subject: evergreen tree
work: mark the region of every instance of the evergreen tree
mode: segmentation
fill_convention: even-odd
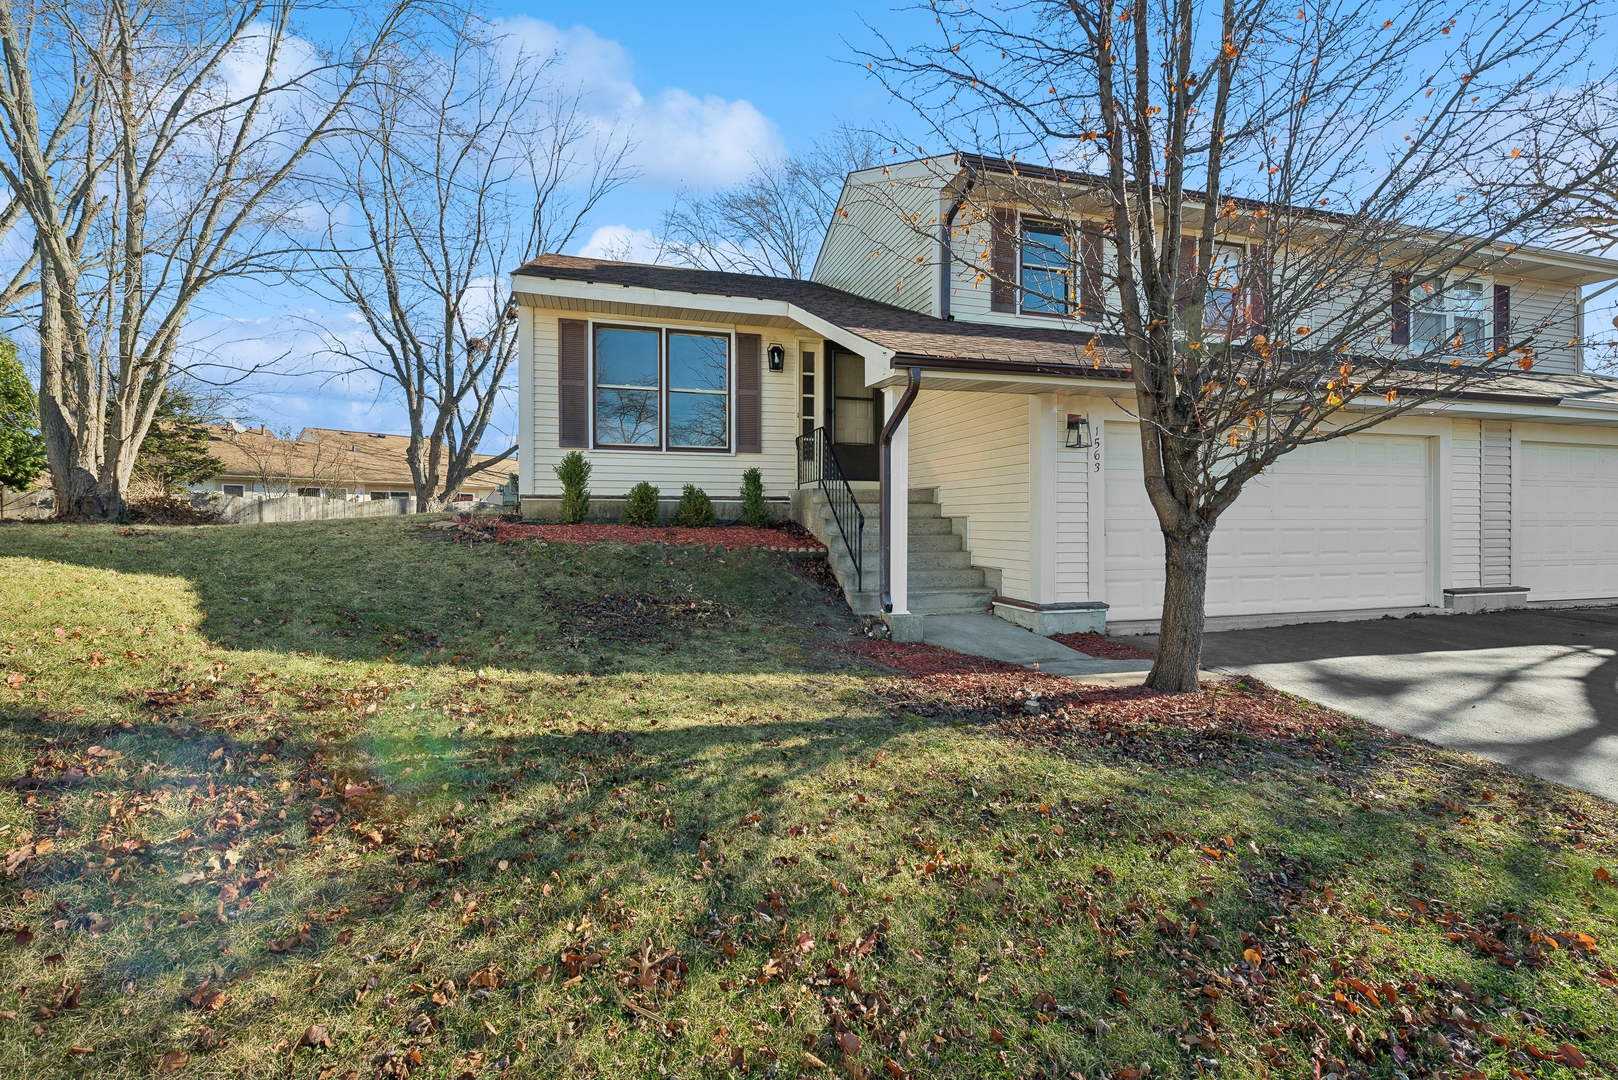
[[[196,398],[182,390],[172,388],[165,391],[154,416],[154,420],[138,452],[136,463],[136,474],[160,485],[165,492],[210,479],[224,469],[224,462],[209,452],[208,418]]]
[[[26,491],[32,489],[47,463],[44,442],[39,430],[36,397],[29,379],[18,358],[17,345],[7,338],[0,338],[0,509],[3,509],[4,489]]]

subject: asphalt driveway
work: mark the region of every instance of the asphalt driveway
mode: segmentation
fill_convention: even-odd
[[[1618,608],[1539,609],[1472,615],[1433,616],[1354,623],[1326,623],[1208,633],[1205,640],[1204,666],[1217,671],[1251,674],[1275,686],[1383,726],[1501,762],[1618,802]]]

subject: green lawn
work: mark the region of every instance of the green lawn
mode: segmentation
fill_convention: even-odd
[[[689,549],[456,544],[402,519],[222,528],[0,527],[0,927],[0,1077],[620,1077],[1219,1077],[1612,1076],[1618,1059],[1613,808],[1598,799],[1343,721],[1258,688],[1112,702],[1045,698],[1050,720],[1005,716],[1010,687],[1061,688],[1032,675],[900,679],[862,663],[846,606],[783,557]],[[1240,718],[1264,713],[1312,734],[1263,738]]]

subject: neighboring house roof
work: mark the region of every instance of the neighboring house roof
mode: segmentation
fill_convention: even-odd
[[[918,359],[1008,364],[1072,375],[1127,376],[1126,356],[1116,343],[1101,342],[1093,356],[1084,351],[1094,335],[1080,327],[1022,327],[950,321],[876,301],[811,281],[547,254],[514,271],[520,276],[709,295],[778,301],[791,304],[895,353],[895,360]]]
[[[406,453],[410,440],[405,436],[305,427],[295,439],[282,439],[262,428],[238,432],[227,426],[210,428],[208,451],[226,463],[221,478],[259,479],[266,476],[272,481],[307,481],[311,483],[384,485],[403,490],[413,485]],[[464,488],[494,488],[505,480],[497,466],[472,476]],[[489,460],[489,456],[477,456],[474,464]]]

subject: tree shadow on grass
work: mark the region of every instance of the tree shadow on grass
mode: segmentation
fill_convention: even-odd
[[[200,528],[33,527],[0,530],[0,553],[119,572],[174,575],[191,585],[203,613],[199,630],[222,647],[325,656],[335,659],[542,672],[765,672],[816,665],[813,646],[819,636],[846,634],[858,625],[838,592],[803,574],[793,558],[773,553],[656,545],[571,545],[528,541],[463,545],[408,520],[373,520]]]

